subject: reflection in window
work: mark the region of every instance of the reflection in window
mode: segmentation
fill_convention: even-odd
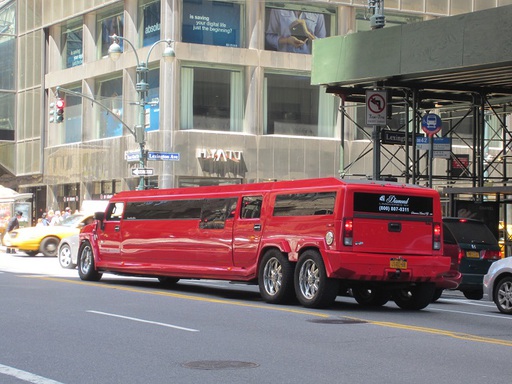
[[[124,18],[122,9],[113,14],[111,13],[107,16],[102,17],[100,16],[98,20],[98,29],[97,34],[99,41],[98,45],[100,48],[100,57],[108,57],[108,49],[112,43],[110,36],[115,35],[119,36],[123,36],[123,28]],[[123,42],[121,39],[118,44],[123,48]]]
[[[266,73],[265,78],[264,101],[265,113],[264,129],[266,134],[277,134],[322,137],[334,137],[334,129],[336,118],[336,99],[317,86],[310,85],[310,76],[296,76]]]
[[[161,4],[160,0],[155,1],[153,0],[140,0],[140,8],[141,22],[140,20],[141,31],[139,34],[142,38],[142,46],[148,46],[154,43],[160,39],[161,21]]]
[[[11,141],[14,140],[15,107],[15,94],[6,92],[0,92],[0,140],[7,140]]]
[[[83,47],[82,49],[83,31],[82,23],[81,19],[68,24],[67,26],[63,26],[62,39],[62,48],[64,64],[64,68],[68,68],[80,65],[82,65],[83,61]]]
[[[203,44],[231,47],[241,47],[241,31],[243,23],[241,21],[241,5],[236,3],[225,1],[195,0],[183,0],[182,41],[190,43]]]
[[[0,35],[0,89],[9,90],[14,90],[15,84],[15,63],[16,55],[14,54],[16,51],[16,38],[13,36]]]
[[[159,69],[156,69],[148,71],[147,81],[149,85],[148,95],[146,101],[151,104],[146,105],[145,110],[145,127],[146,131],[154,131],[159,129],[159,114],[160,110],[159,99]]]
[[[120,136],[122,135],[122,123],[114,116],[116,116],[122,119],[123,110],[122,99],[122,77],[116,78],[98,82],[97,93],[102,104],[108,108],[111,112],[108,112],[102,108],[98,108],[99,112],[99,118],[97,122],[97,138],[104,138]]]
[[[244,98],[242,74],[241,70],[217,69],[182,66],[181,110],[181,129],[195,129],[238,132],[242,131]]]
[[[16,31],[16,2],[12,2],[10,5],[3,7],[0,11],[0,34],[6,34],[15,35]]]

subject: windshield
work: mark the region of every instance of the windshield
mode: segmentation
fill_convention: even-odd
[[[455,220],[453,221],[444,221],[445,228],[448,228],[451,234],[458,243],[489,244],[497,244],[497,240],[487,226],[483,222],[473,221],[461,221]],[[448,237],[446,233],[445,241]]]
[[[59,225],[64,226],[71,227],[75,227],[84,219],[85,215],[81,214],[73,214],[62,221]]]

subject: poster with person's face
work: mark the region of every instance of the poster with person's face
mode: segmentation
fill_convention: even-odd
[[[240,5],[235,3],[227,2],[203,0],[183,0],[182,41],[189,43],[203,44],[230,47],[241,47],[240,34]]]
[[[327,14],[302,10],[285,9],[281,8],[267,7],[266,10],[265,49],[270,50],[286,52],[309,54],[311,53],[312,43],[315,39],[328,37],[331,29],[331,17]]]

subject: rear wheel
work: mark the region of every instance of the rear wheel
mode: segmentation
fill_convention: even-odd
[[[432,302],[436,302],[441,296],[444,290],[445,289],[440,288],[436,288],[434,294],[433,299],[432,297]]]
[[[462,291],[464,295],[467,299],[474,300],[481,300],[483,297],[483,289],[476,289],[478,290]]]
[[[328,278],[321,255],[317,252],[309,249],[302,254],[296,266],[294,280],[295,288],[295,292],[298,299],[303,306],[311,308],[319,308],[329,306],[333,304],[339,291],[339,281],[337,280]]]
[[[102,273],[98,272],[95,268],[94,257],[91,245],[88,241],[84,241],[80,247],[78,255],[78,269],[79,275],[82,280],[91,281],[98,281],[102,278]]]
[[[394,301],[400,308],[410,310],[418,310],[422,309],[426,307],[431,303],[434,296],[435,288],[435,284],[428,283],[424,283],[407,289],[400,289],[393,292],[392,297]]]
[[[496,286],[493,295],[493,299],[499,311],[505,314],[512,314],[512,276],[507,276],[500,280]]]
[[[53,257],[57,256],[58,248],[58,246],[60,241],[58,238],[54,237],[48,237],[44,239],[43,239],[40,245],[40,249],[39,250],[44,256],[49,257]]]
[[[369,289],[362,287],[352,288],[352,294],[354,298],[360,305],[367,306],[382,306],[386,304],[389,300],[391,296],[389,292],[381,290],[375,289]]]
[[[280,304],[288,302],[293,298],[293,267],[286,257],[278,249],[272,249],[265,253],[261,261],[258,274],[259,289],[262,297],[266,302],[274,304]]]

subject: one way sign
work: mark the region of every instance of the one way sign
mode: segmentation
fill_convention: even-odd
[[[131,170],[132,176],[152,176],[154,172],[154,169],[150,168],[134,168]]]

